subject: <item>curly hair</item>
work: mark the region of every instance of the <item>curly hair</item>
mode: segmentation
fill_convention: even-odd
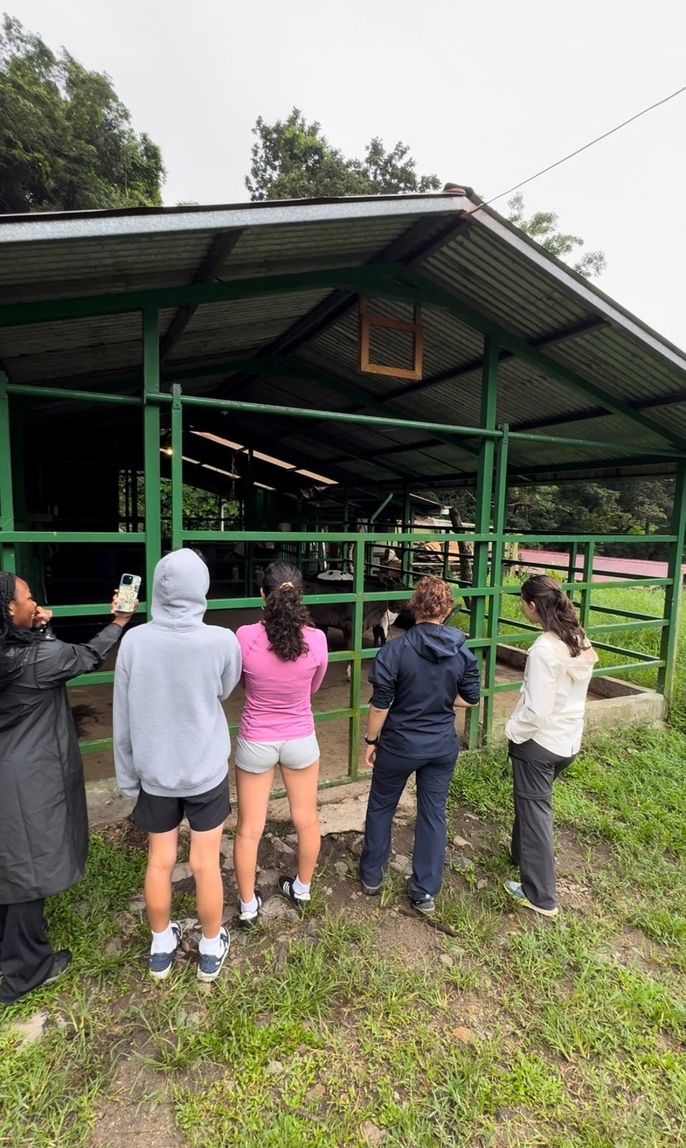
[[[9,645],[29,645],[43,636],[38,631],[16,626],[9,611],[9,605],[16,599],[17,577],[14,573],[6,571],[0,571],[0,644]]]
[[[444,580],[436,576],[426,576],[417,583],[413,596],[409,603],[409,608],[413,611],[418,622],[431,618],[442,617],[447,618],[454,610],[455,604],[451,588]]]
[[[578,620],[574,605],[556,580],[548,575],[539,574],[529,577],[523,584],[521,590],[522,597],[527,604],[535,606],[545,630],[550,631],[565,643],[572,657],[576,657],[591,646]]]
[[[262,588],[265,598],[263,624],[266,630],[271,650],[283,661],[294,661],[309,651],[303,632],[304,627],[314,625],[302,601],[303,593],[303,580],[301,572],[290,563],[277,561],[268,566],[263,577]]]

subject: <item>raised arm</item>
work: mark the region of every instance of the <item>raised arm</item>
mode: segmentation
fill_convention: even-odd
[[[81,674],[95,670],[101,665],[110,649],[118,642],[129,619],[128,615],[112,621],[87,642],[82,644],[73,644],[47,639],[39,643],[35,664],[36,685],[41,689],[49,689],[65,683]]]

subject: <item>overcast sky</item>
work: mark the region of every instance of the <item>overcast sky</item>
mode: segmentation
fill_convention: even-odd
[[[251,129],[259,113],[269,121],[286,115],[294,105],[321,122],[329,140],[348,154],[360,154],[373,134],[390,146],[400,139],[409,145],[421,171],[471,185],[487,199],[686,83],[686,3],[682,0],[556,0],[494,0],[482,5],[455,0],[204,0],[123,0],[5,0],[5,8],[55,48],[63,45],[87,67],[109,73],[138,130],[146,130],[161,147],[167,169],[164,202],[226,203],[247,199],[243,181],[250,163]],[[684,188],[686,184],[686,93],[532,184],[525,192],[527,210],[554,209],[563,227],[605,252],[609,268],[598,285],[665,336],[686,348]],[[506,211],[505,199],[493,206]]]

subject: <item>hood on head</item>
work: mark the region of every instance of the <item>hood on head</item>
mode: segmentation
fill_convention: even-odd
[[[442,624],[424,623],[419,623],[407,632],[406,640],[421,657],[428,661],[436,663],[446,658],[452,657],[464,644],[467,636],[459,629]]]
[[[203,560],[190,549],[181,549],[166,555],[156,565],[153,578],[152,617],[154,621],[168,624],[187,625],[200,624],[207,607],[207,597],[210,581],[208,568]]]

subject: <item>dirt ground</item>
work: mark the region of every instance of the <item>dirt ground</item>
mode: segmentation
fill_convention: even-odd
[[[359,781],[344,792],[322,794],[323,837],[317,884],[326,904],[350,921],[373,923],[376,933],[375,948],[386,957],[396,957],[409,969],[459,963],[464,967],[472,960],[455,945],[459,938],[453,929],[415,915],[402,901],[386,907],[380,898],[365,898],[356,879],[368,785]],[[165,1075],[146,1064],[145,1049],[134,1044],[117,1064],[114,1087],[97,1112],[91,1148],[117,1148],[125,1141],[132,1146],[179,1148],[187,1143],[174,1122],[172,1087]],[[445,892],[449,895],[491,885],[489,860],[506,846],[500,829],[487,820],[461,807],[457,812],[458,835],[450,841],[446,855]],[[261,950],[275,944],[286,961],[290,941],[303,934],[317,944],[317,915],[302,921],[287,905],[283,913],[265,916],[259,936],[247,936],[233,929],[231,961],[241,966],[260,960]],[[266,903],[279,903],[276,878],[295,857],[295,838],[287,821],[287,805],[282,799],[270,807],[271,820],[260,846],[258,882]],[[461,991],[454,996],[454,1023],[472,1039],[488,1040],[513,1029],[510,1018],[484,982],[478,991]],[[606,860],[605,850],[582,849],[573,834],[566,832],[558,840],[560,870],[571,889],[585,890],[576,907],[584,912],[593,910],[590,889],[597,864]],[[390,868],[400,882],[409,871],[416,806],[415,790],[409,785],[396,814]],[[223,867],[227,924],[235,925],[236,892],[231,855],[232,820],[227,823]],[[108,839],[143,849],[145,836],[126,820],[98,830]],[[182,960],[192,966],[196,958],[198,921],[188,918]],[[497,937],[527,929],[530,925],[520,914],[503,912]],[[179,1078],[175,1081],[206,1088],[216,1067],[202,1066],[202,1080]],[[179,891],[193,892],[192,878],[175,885]],[[150,986],[140,986],[142,1001]],[[140,911],[140,905],[130,906],[135,917]]]
[[[77,687],[70,691],[70,699],[81,741],[89,741],[110,738],[112,733],[112,691],[109,685]],[[348,719],[318,722],[317,734],[321,750],[321,776],[324,781],[346,776],[348,767]],[[312,701],[316,713],[350,706],[350,686],[346,674],[346,663],[331,663],[321,688]],[[91,782],[114,777],[112,751],[84,754],[86,779]],[[233,628],[256,621],[260,615],[259,610],[213,611],[211,618],[213,624],[229,625]],[[244,689],[238,686],[224,707],[231,723],[239,723],[244,701]],[[497,695],[495,705],[496,721],[510,713],[516,701],[516,692]],[[499,666],[497,681],[517,680],[520,675],[508,666]],[[342,637],[338,631],[330,630],[329,643],[332,650],[343,650]],[[367,666],[363,667],[364,682],[362,692],[363,701],[368,702],[371,692],[366,682]],[[460,735],[464,727],[464,711],[459,711],[456,720],[456,729]],[[106,669],[114,669],[115,655],[104,664]],[[365,635],[365,647],[372,647],[371,635]],[[362,730],[360,742],[360,761],[364,751]],[[399,636],[403,631],[391,629],[390,637]]]

